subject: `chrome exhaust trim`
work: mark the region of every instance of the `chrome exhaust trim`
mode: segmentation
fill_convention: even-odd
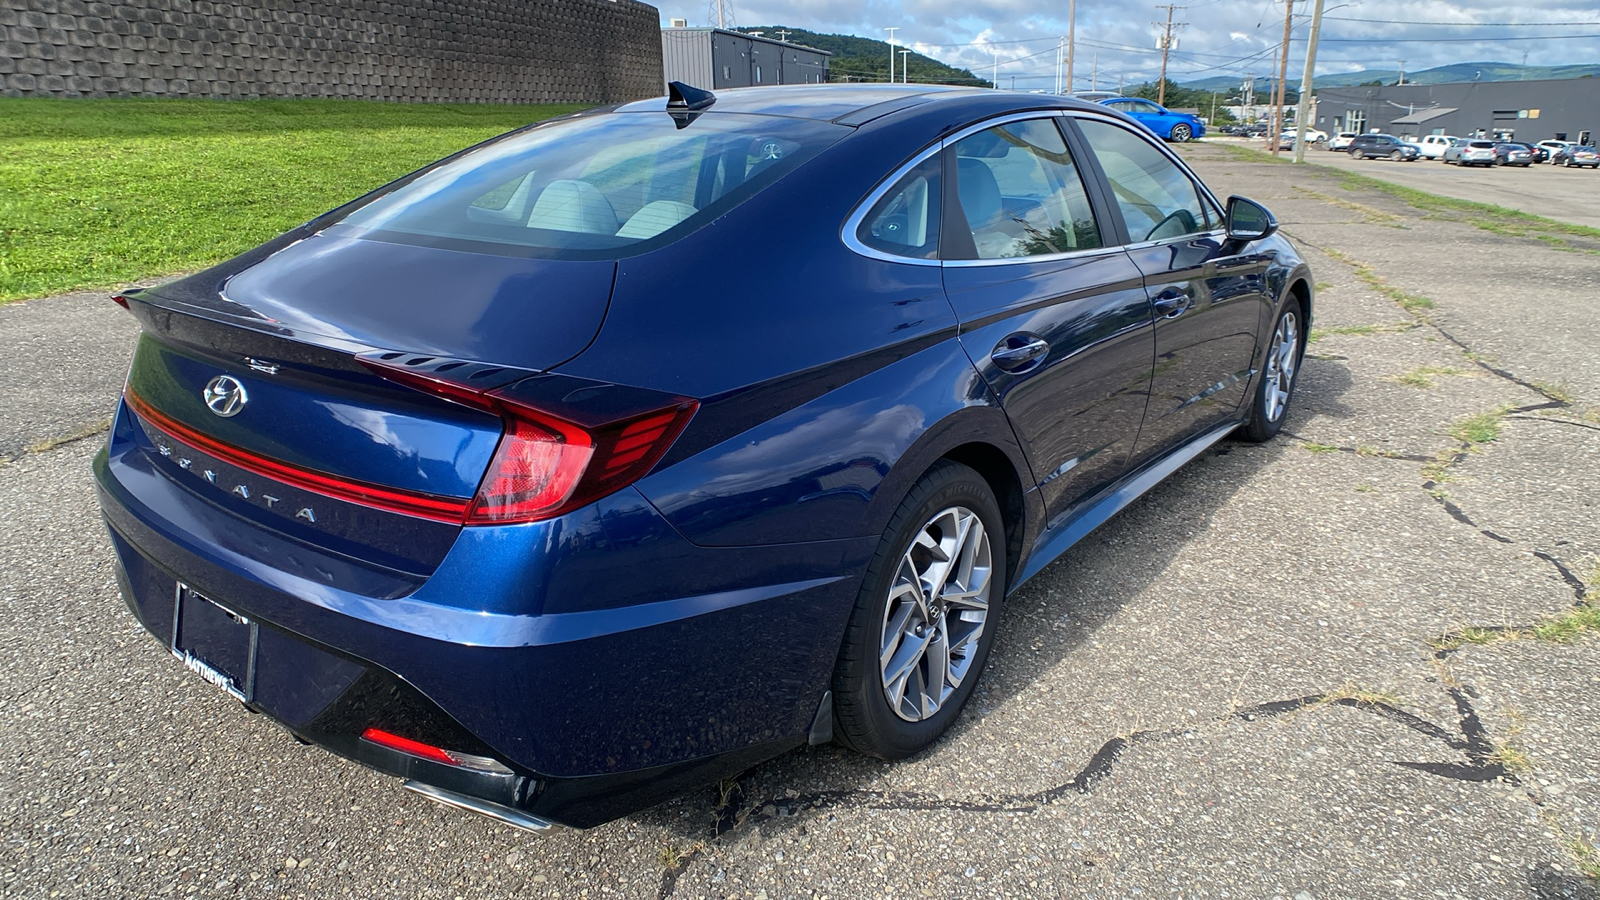
[[[514,809],[412,780],[403,783],[404,788],[444,805],[481,814],[520,829],[542,835],[564,829],[561,825]]]

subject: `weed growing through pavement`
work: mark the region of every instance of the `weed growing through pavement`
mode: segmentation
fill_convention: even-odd
[[[1503,424],[1503,417],[1511,408],[1508,404],[1494,410],[1465,418],[1452,425],[1449,432],[1452,437],[1469,444],[1480,444],[1492,442],[1498,438]]]
[[[1425,311],[1435,308],[1436,304],[1431,298],[1407,292],[1393,286],[1370,266],[1357,260],[1338,250],[1331,248],[1325,248],[1324,253],[1332,258],[1351,266],[1357,276],[1375,291],[1387,297],[1413,315],[1422,318]]]
[[[1468,371],[1447,366],[1422,366],[1389,379],[1404,385],[1424,389],[1431,389],[1438,385],[1437,377],[1442,376],[1468,376],[1472,374]]]

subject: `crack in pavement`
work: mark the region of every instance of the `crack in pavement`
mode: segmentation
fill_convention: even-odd
[[[882,790],[849,790],[823,791],[791,797],[774,797],[750,804],[751,811],[770,805],[778,816],[795,816],[805,811],[855,808],[906,811],[938,810],[985,813],[1032,813],[1069,795],[1090,795],[1097,784],[1111,777],[1120,758],[1131,748],[1196,735],[1196,728],[1142,730],[1109,739],[1069,781],[1038,791],[960,800],[929,793]],[[1457,733],[1389,703],[1356,697],[1314,694],[1262,703],[1235,710],[1218,721],[1257,722],[1317,707],[1340,706],[1365,711],[1443,744],[1466,757],[1466,763],[1389,760],[1391,764],[1438,777],[1472,783],[1498,781],[1520,785],[1520,780],[1493,757],[1496,749],[1463,687],[1447,687],[1458,713]],[[657,900],[672,898],[678,881],[691,862],[709,852],[711,846],[742,827],[751,815],[735,805],[731,814],[721,806],[710,838],[682,856],[676,865],[663,869]]]

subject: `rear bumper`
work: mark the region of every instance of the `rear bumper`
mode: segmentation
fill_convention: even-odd
[[[803,743],[823,694],[873,540],[708,550],[683,542],[635,492],[627,491],[552,523],[465,530],[438,570],[418,588],[397,591],[393,579],[236,520],[143,466],[123,410],[94,466],[101,507],[116,551],[125,600],[147,629],[171,650],[180,583],[249,618],[258,629],[244,701],[309,741],[389,773],[582,828],[617,817]],[[512,774],[466,772],[360,740],[366,727],[380,727],[421,741],[499,759]],[[640,594],[657,570],[661,596]],[[611,540],[631,516],[630,542]]]

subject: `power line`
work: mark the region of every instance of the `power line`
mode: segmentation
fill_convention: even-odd
[[[1579,34],[1569,35],[1510,36],[1487,38],[1321,38],[1322,43],[1428,43],[1451,42],[1493,43],[1516,41],[1532,41],[1574,39],[1589,39],[1600,38],[1600,34]]]
[[[1563,27],[1600,25],[1600,21],[1525,23],[1499,23],[1391,20],[1330,16],[1324,16],[1325,21],[1340,21],[1383,24],[1464,27]]]

